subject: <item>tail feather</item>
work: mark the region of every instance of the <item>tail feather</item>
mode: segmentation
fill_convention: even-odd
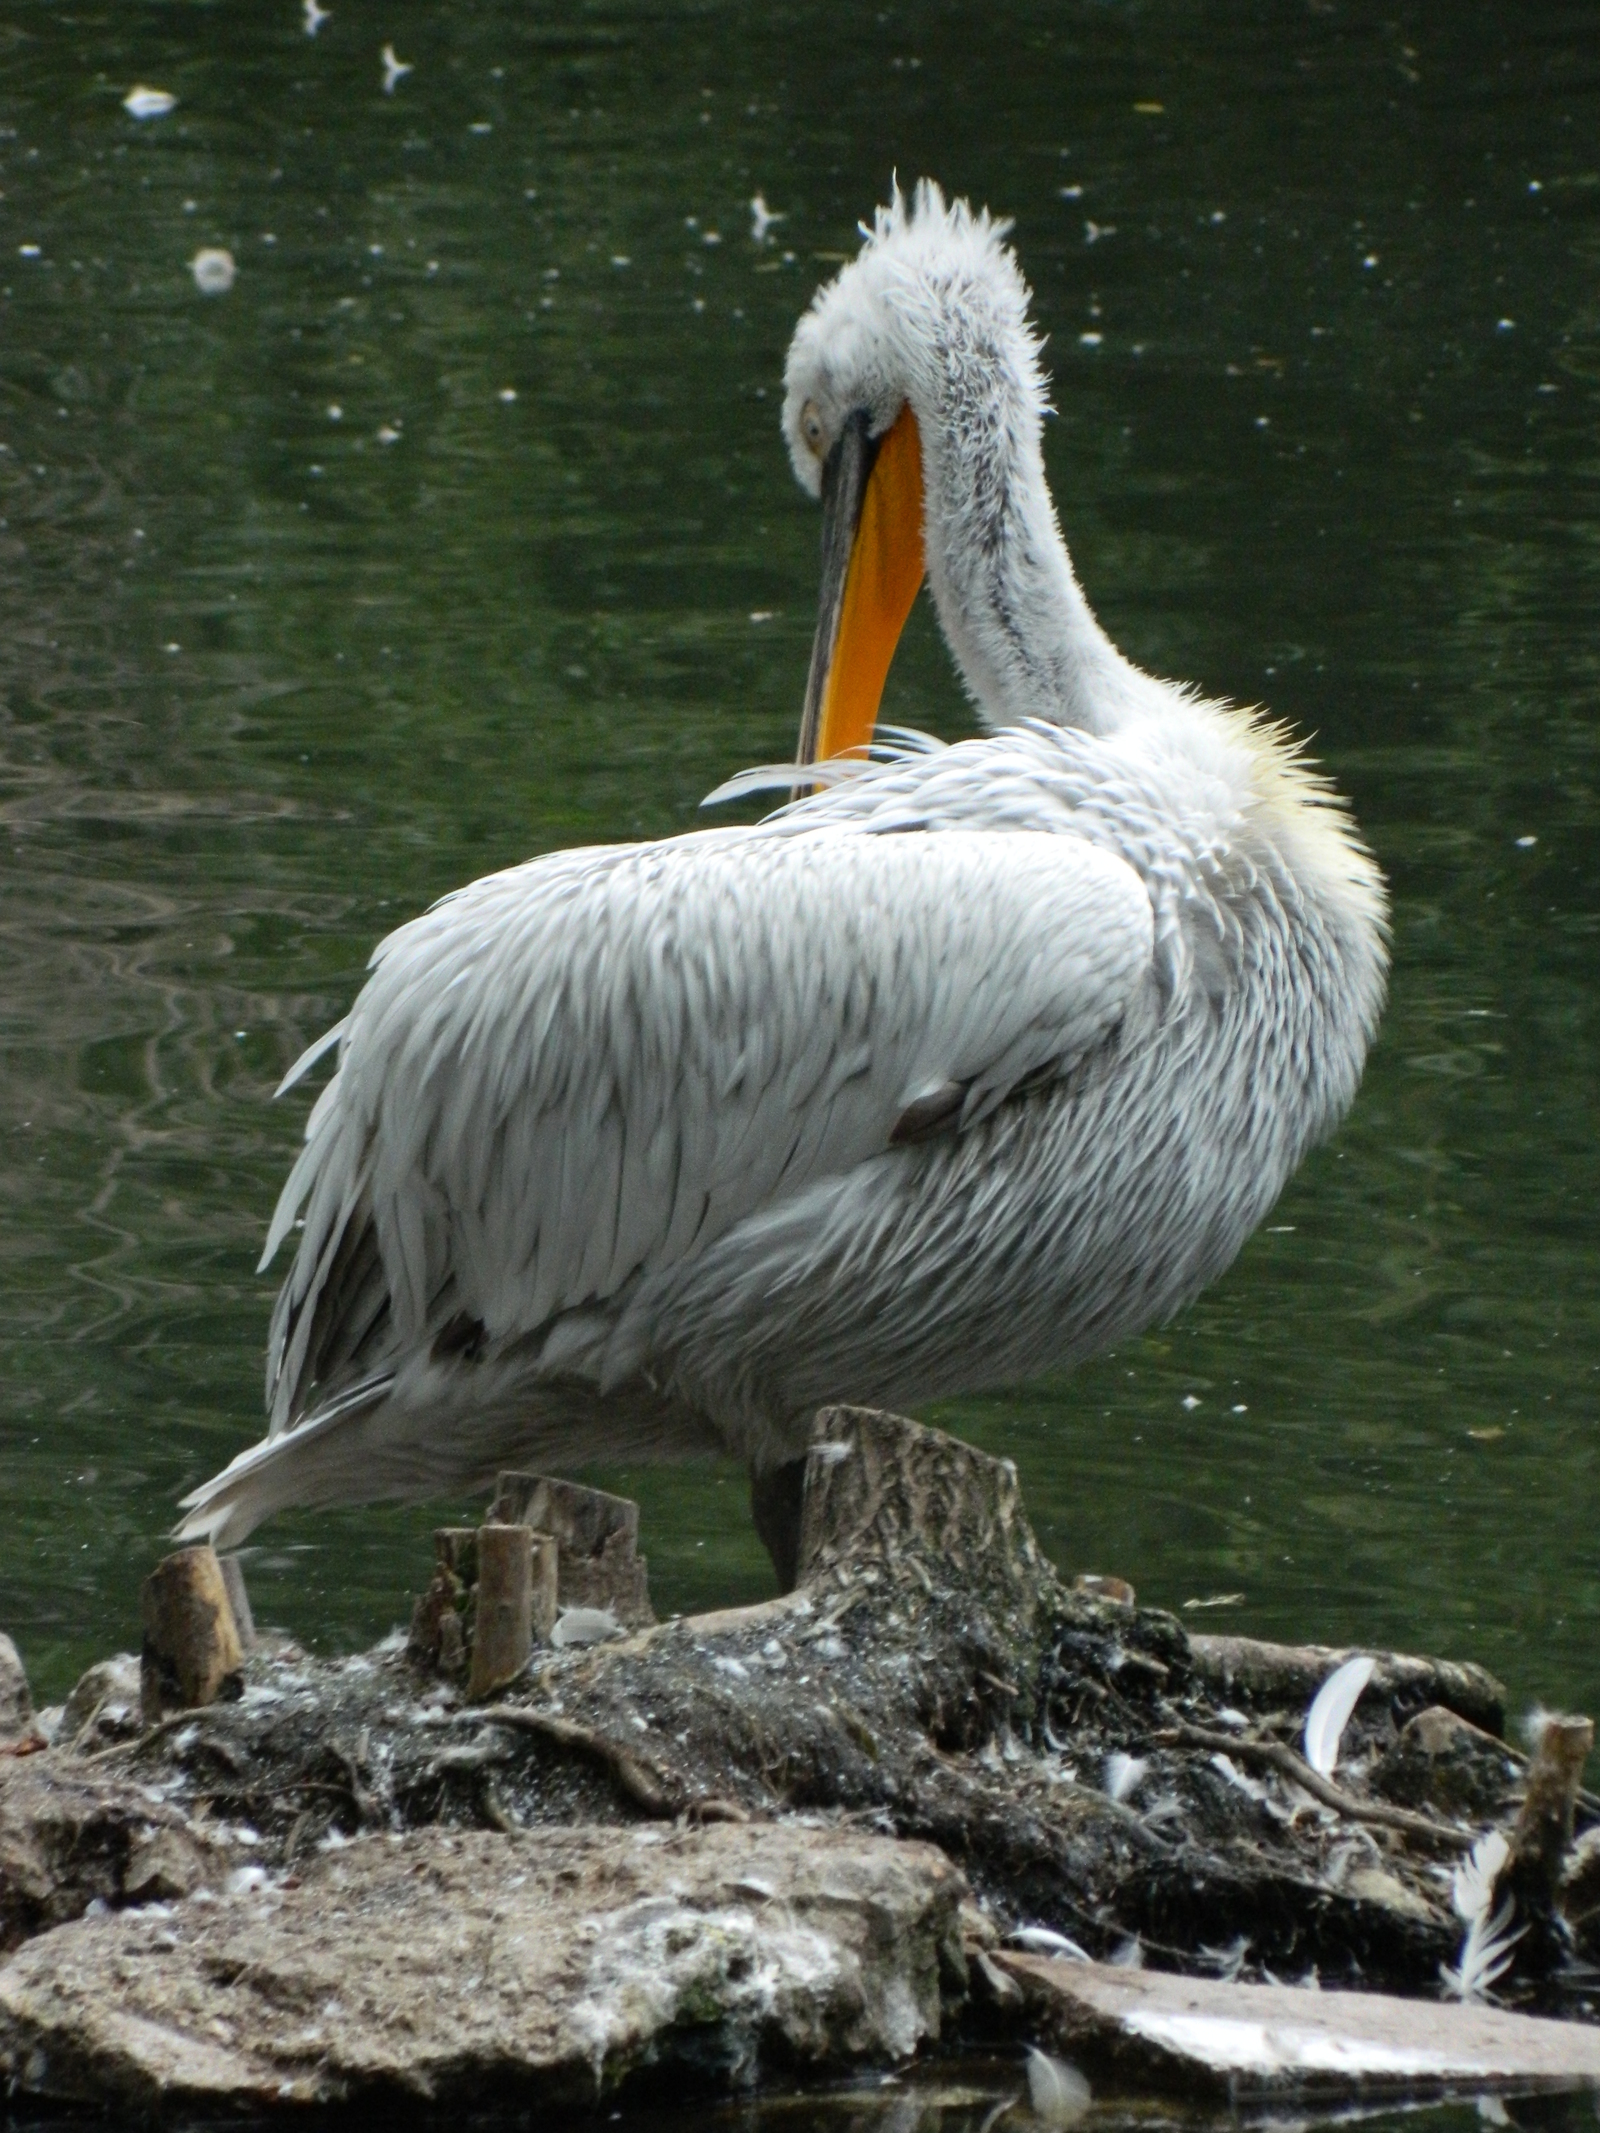
[[[415,1359],[401,1370],[372,1375],[298,1422],[261,1440],[182,1500],[178,1539],[236,1547],[265,1519],[281,1509],[421,1498],[491,1486],[500,1470],[520,1465],[567,1473],[591,1463],[602,1446],[609,1462],[691,1456],[725,1448],[704,1418],[639,1386],[600,1403],[594,1387],[569,1380],[530,1383],[525,1372]]]
[[[349,1388],[336,1400],[286,1431],[271,1435],[237,1455],[227,1467],[179,1500],[185,1514],[174,1535],[183,1542],[206,1540],[219,1547],[238,1546],[270,1513],[289,1506],[336,1502],[364,1492],[343,1485],[352,1460],[361,1457],[361,1447],[351,1425],[385,1402],[393,1382],[392,1372]],[[388,1493],[381,1487],[372,1490],[373,1499]]]

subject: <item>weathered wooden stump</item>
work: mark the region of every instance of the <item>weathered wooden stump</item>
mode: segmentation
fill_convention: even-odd
[[[874,1561],[892,1567],[913,1554],[938,1567],[944,1579],[1035,1590],[1050,1574],[1023,1513],[1015,1466],[915,1422],[874,1410],[840,1406],[820,1411],[806,1462],[798,1563],[798,1586],[812,1586],[846,1561],[857,1569]]]
[[[221,1572],[243,1651],[247,1654],[255,1647],[257,1636],[252,1609],[241,1562],[238,1554],[228,1553],[219,1558]]]
[[[241,1686],[244,1652],[217,1554],[208,1544],[181,1549],[163,1559],[145,1581],[142,1592],[141,1708],[145,1724],[152,1724],[171,1710],[203,1707]]]
[[[1525,1779],[1523,1803],[1509,1837],[1509,1854],[1495,1881],[1489,1908],[1493,1915],[1509,1897],[1516,1922],[1525,1930],[1515,1967],[1536,1973],[1561,1963],[1571,1950],[1571,1934],[1563,1913],[1563,1872],[1573,1840],[1576,1803],[1585,1764],[1594,1745],[1595,1727],[1587,1717],[1550,1716],[1544,1721]]]
[[[509,1470],[501,1473],[487,1516],[489,1523],[522,1524],[552,1537],[556,1545],[558,1606],[610,1610],[621,1627],[650,1626],[656,1619],[649,1599],[647,1561],[637,1553],[639,1512],[637,1504],[606,1492],[552,1478]]]
[[[555,1618],[556,1547],[552,1539],[521,1524],[486,1523],[477,1533],[477,1588],[468,1694],[479,1701],[510,1684],[524,1670],[532,1653],[537,1614],[541,1636],[547,1639]]]

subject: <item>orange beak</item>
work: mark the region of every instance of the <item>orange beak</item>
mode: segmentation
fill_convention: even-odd
[[[824,473],[823,573],[819,612],[797,758],[800,765],[866,748],[871,740],[890,664],[925,571],[920,436],[909,404],[876,444],[867,437],[864,418],[854,418],[834,447]]]

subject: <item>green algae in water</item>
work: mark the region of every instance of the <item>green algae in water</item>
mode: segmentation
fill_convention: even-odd
[[[1348,794],[1395,887],[1394,997],[1360,1101],[1335,1144],[1312,1158],[1232,1273],[1179,1322],[1063,1381],[949,1405],[930,1417],[1017,1457],[1038,1531],[1063,1565],[1124,1574],[1150,1602],[1245,1598],[1188,1620],[1263,1634],[1431,1648],[1488,1662],[1521,1700],[1595,1706],[1597,1577],[1596,761],[1597,102],[1586,9],[1479,4],[1414,35],[1370,5],[1229,16],[1172,1],[1072,4],[895,12],[697,7],[673,23],[631,5],[397,11],[382,27],[412,69],[386,96],[378,43],[339,10],[309,39],[294,7],[72,18],[29,5],[10,24],[0,281],[0,580],[7,1191],[0,1450],[8,1513],[0,1608],[45,1699],[136,1631],[138,1581],[162,1549],[175,1497],[255,1436],[270,1284],[252,1266],[308,1100],[270,1092],[301,1046],[344,1011],[381,932],[474,873],[568,842],[676,832],[726,773],[790,749],[808,656],[818,531],[776,435],[781,359],[795,317],[890,179],[925,170],[1013,215],[1055,378],[1049,471],[1080,574],[1107,627],[1134,657],[1292,719]],[[249,1562],[258,1613],[330,1649],[367,1643],[405,1613],[448,1505],[275,1520]],[[640,1497],[657,1604],[686,1609],[767,1589],[737,1472],[706,1467],[600,1476]],[[924,605],[896,662],[885,715],[955,736],[971,721]],[[207,246],[233,253],[233,287],[204,297],[189,264]],[[121,102],[136,81],[178,97],[168,116],[137,122]],[[755,236],[754,194],[785,218]]]

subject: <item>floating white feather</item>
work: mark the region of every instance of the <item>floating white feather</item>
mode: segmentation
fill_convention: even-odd
[[[1030,2046],[1027,2055],[1027,2072],[1030,2102],[1034,2115],[1044,2123],[1053,2127],[1069,2127],[1078,2123],[1087,2113],[1093,2100],[1090,2085],[1082,2074],[1068,2063]]]
[[[1304,1751],[1307,1762],[1321,1776],[1328,1779],[1336,1768],[1343,1733],[1358,1700],[1371,1679],[1377,1661],[1370,1655],[1360,1655],[1345,1662],[1323,1683],[1309,1709],[1304,1727]]]

